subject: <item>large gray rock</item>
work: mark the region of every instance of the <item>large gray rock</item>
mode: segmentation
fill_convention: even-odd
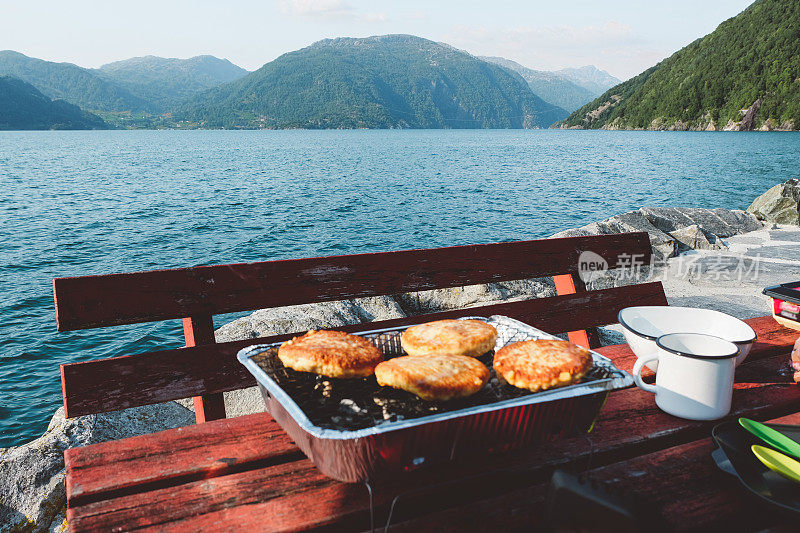
[[[447,310],[473,307],[503,301],[526,299],[548,296],[555,294],[554,286],[551,279],[530,279],[523,280],[421,291],[398,295],[397,298],[406,314],[411,315],[430,313]]]
[[[406,316],[399,304],[390,295],[350,300],[316,303],[258,310],[247,316],[233,321],[223,326],[216,331],[217,342],[223,342],[290,333],[301,332],[313,329],[332,328],[344,325],[397,318]]]
[[[753,214],[760,220],[777,223],[785,224],[800,225],[800,187],[797,179],[790,179],[784,183],[775,186],[754,200],[746,211]]]
[[[735,230],[735,235],[739,235],[760,230],[764,227],[764,224],[754,215],[745,211],[737,209],[732,210],[720,208],[712,209],[712,211]]]
[[[715,211],[711,209],[678,207],[677,210],[692,219],[694,225],[698,226],[708,233],[721,237],[728,237],[740,233],[744,233],[741,229],[730,224]]]
[[[673,207],[644,207],[638,210],[644,216],[656,227],[663,232],[669,233],[684,227],[695,224],[694,220],[684,213]]]
[[[641,211],[637,210],[613,216],[602,221],[588,224],[579,228],[564,231],[554,234],[551,238],[591,235],[612,234],[643,231],[648,233],[655,258],[659,262],[675,255],[676,251],[676,242],[669,234],[655,226]]]
[[[675,239],[679,246],[679,251],[696,250],[724,250],[728,248],[721,239],[713,234],[705,232],[700,226],[694,224],[672,232],[671,236]]]
[[[689,249],[723,249],[724,245],[722,238],[758,230],[764,226],[754,215],[740,210],[660,207],[645,207],[638,210],[616,215],[599,222],[594,222],[581,227],[560,232],[551,237],[562,237],[643,231],[648,232],[653,249],[655,262],[660,265],[665,260]]]
[[[720,237],[726,237],[758,230],[764,226],[754,215],[741,210],[692,208],[658,207],[644,207],[639,210],[654,226],[663,231],[669,233],[694,225],[699,226],[704,232]]]
[[[194,423],[194,417],[192,413],[175,402],[168,403],[64,420],[62,407],[56,411],[45,433],[37,439],[25,445],[0,450],[0,532],[61,530],[63,528],[66,502],[64,461],[63,457],[64,449],[144,434]]]

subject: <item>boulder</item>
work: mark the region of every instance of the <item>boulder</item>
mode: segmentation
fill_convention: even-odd
[[[290,333],[303,332],[312,329],[330,328],[344,325],[377,320],[387,320],[406,316],[398,302],[391,295],[350,300],[317,303],[258,310],[247,316],[233,321],[219,328],[216,332],[217,342],[223,342]]]
[[[730,224],[712,209],[696,208],[678,207],[677,210],[685,215],[692,220],[692,225],[697,225],[706,232],[721,237],[728,237],[742,232],[739,228],[735,227]]]
[[[531,279],[514,281],[438,289],[400,294],[397,298],[406,314],[411,315],[430,313],[447,310],[473,307],[496,302],[518,299],[526,299],[547,296],[555,294],[554,286],[551,279]]]
[[[626,342],[621,326],[616,324],[597,328],[599,342],[601,346],[607,346],[612,345],[625,344]]]
[[[716,208],[711,211],[732,227],[736,235],[761,230],[765,225],[754,215],[745,211],[738,209],[731,210],[722,208]]]
[[[763,225],[755,216],[742,210],[691,208],[657,207],[644,207],[639,210],[654,226],[663,231],[671,234],[676,231],[695,225],[700,227],[707,235],[713,235],[717,237],[727,237],[761,229]]]
[[[63,452],[68,448],[144,434],[194,423],[193,414],[175,402],[166,403],[65,420],[62,407],[57,410],[44,434],[36,440],[24,445],[0,450],[0,532],[63,530],[66,507],[65,476]]]
[[[729,248],[723,243],[722,239],[713,234],[705,232],[700,226],[694,224],[675,231],[670,234],[676,241],[680,252],[691,250],[724,250]]]
[[[555,234],[551,237],[565,237],[643,231],[648,232],[654,255],[654,265],[659,266],[667,259],[690,249],[727,249],[721,238],[761,229],[764,225],[752,214],[739,210],[692,208],[656,207],[644,207],[638,210],[616,215],[599,222],[594,222],[581,227],[567,230]],[[597,289],[642,282],[657,274],[655,270],[645,267],[631,274],[612,271],[596,273],[585,280],[590,288]]]
[[[644,216],[657,228],[664,232],[669,233],[681,228],[691,225],[695,223],[689,216],[673,207],[644,207],[638,210]]]
[[[770,222],[785,224],[800,225],[800,187],[797,179],[790,179],[784,183],[775,186],[754,200],[747,210],[760,220]]]
[[[613,216],[602,221],[588,224],[579,228],[564,231],[554,234],[550,238],[566,237],[588,235],[611,234],[643,231],[648,233],[656,261],[660,262],[676,254],[676,242],[671,236],[654,225],[641,211],[637,210]]]
[[[668,234],[660,230],[651,223],[639,210],[635,211],[613,216],[597,224],[604,229],[604,233],[617,233],[643,231],[648,233],[650,241],[654,254],[654,259],[658,262],[666,259],[675,255],[676,251],[676,244],[673,238]]]

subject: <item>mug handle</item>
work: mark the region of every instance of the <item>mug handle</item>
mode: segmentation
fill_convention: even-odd
[[[657,391],[657,386],[642,382],[641,373],[643,366],[652,361],[658,361],[658,355],[654,355],[643,358],[638,358],[632,370],[632,374],[636,385],[640,388],[644,390],[655,394]]]

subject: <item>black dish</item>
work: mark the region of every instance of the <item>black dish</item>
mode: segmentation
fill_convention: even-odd
[[[759,461],[751,451],[751,446],[755,444],[769,446],[764,441],[746,431],[736,420],[716,425],[712,431],[712,435],[719,448],[712,453],[713,458],[721,470],[737,477],[745,488],[764,502],[795,517],[800,516],[800,484],[791,481],[770,470]],[[800,426],[775,424],[765,424],[798,442],[800,442]]]

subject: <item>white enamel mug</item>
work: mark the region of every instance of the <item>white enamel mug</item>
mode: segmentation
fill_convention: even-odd
[[[632,372],[636,385],[646,391],[654,393],[656,403],[660,409],[672,415],[691,420],[715,420],[723,417],[730,412],[734,378],[735,359],[740,351],[736,344],[718,337],[696,333],[672,333],[660,337],[656,340],[657,352],[637,360]],[[641,377],[641,370],[646,364],[658,361],[655,385],[644,383]]]

